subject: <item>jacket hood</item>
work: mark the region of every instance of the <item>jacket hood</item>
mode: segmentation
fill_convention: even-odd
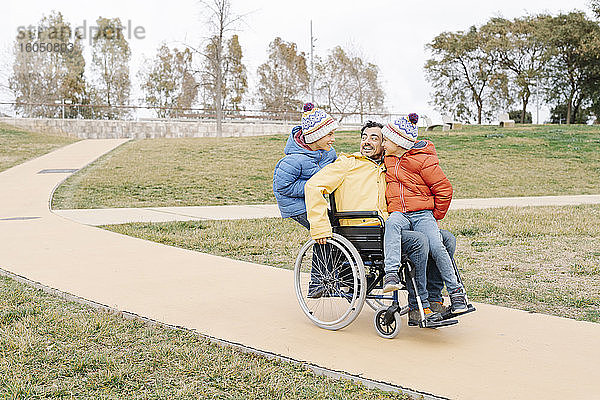
[[[283,152],[287,155],[294,154],[303,154],[309,157],[314,158],[322,158],[324,153],[328,153],[331,151],[334,151],[333,146],[330,151],[321,150],[311,150],[306,144],[303,139],[302,131],[300,126],[297,126],[292,129]]]
[[[437,155],[434,144],[430,141],[426,140],[420,140],[415,143],[415,144],[412,149],[408,150],[407,153],[411,155],[416,154],[421,154],[432,155],[437,156]]]

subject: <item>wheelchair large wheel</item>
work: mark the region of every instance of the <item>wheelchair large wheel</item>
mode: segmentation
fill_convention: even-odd
[[[321,246],[311,239],[304,244],[297,257],[294,270],[295,290],[300,306],[307,317],[319,327],[331,330],[338,330],[350,324],[359,314],[365,302],[366,290],[366,282],[364,266],[356,248],[344,237],[334,233],[332,238],[327,240],[327,244]]]

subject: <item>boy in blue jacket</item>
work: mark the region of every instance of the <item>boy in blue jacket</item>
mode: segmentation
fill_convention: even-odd
[[[306,228],[310,229],[304,197],[304,185],[313,175],[326,165],[336,160],[336,153],[332,146],[335,140],[334,132],[339,126],[337,122],[323,110],[316,107],[311,103],[306,103],[303,108],[303,114],[301,120],[301,126],[294,127],[287,141],[284,151],[286,156],[279,160],[275,167],[273,179],[273,190],[282,218],[292,218]],[[311,285],[309,289],[309,297],[316,298],[321,297],[323,291],[314,278],[315,274],[311,273]]]
[[[292,218],[308,229],[308,221],[306,215],[306,207],[304,199],[304,185],[313,175],[326,165],[334,161],[337,157],[332,145],[335,141],[334,132],[338,127],[338,123],[324,111],[308,103],[304,105],[301,125],[293,128],[284,150],[286,156],[279,160],[275,167],[273,181],[273,190],[282,218]]]

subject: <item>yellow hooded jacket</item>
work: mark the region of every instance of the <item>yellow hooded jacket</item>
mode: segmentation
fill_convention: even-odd
[[[377,211],[386,220],[388,215],[385,194],[386,189],[385,170],[385,165],[376,163],[358,152],[351,154],[341,153],[335,162],[327,165],[309,179],[305,185],[305,199],[308,219],[310,224],[310,234],[314,240],[333,236],[327,210],[327,202],[323,195],[336,191],[335,196],[337,211]],[[344,225],[378,225],[378,220],[377,219],[342,220],[340,223]]]

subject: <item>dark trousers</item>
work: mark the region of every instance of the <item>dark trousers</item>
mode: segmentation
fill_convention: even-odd
[[[315,244],[313,247],[311,275],[311,284],[318,284],[322,282],[323,278],[327,273],[327,269],[331,271],[332,267],[330,262],[332,258],[332,246],[328,244],[323,245]],[[302,213],[302,214],[290,217],[307,229],[310,230],[310,225],[307,217],[307,213]],[[323,260],[328,260],[327,264],[323,264]]]

